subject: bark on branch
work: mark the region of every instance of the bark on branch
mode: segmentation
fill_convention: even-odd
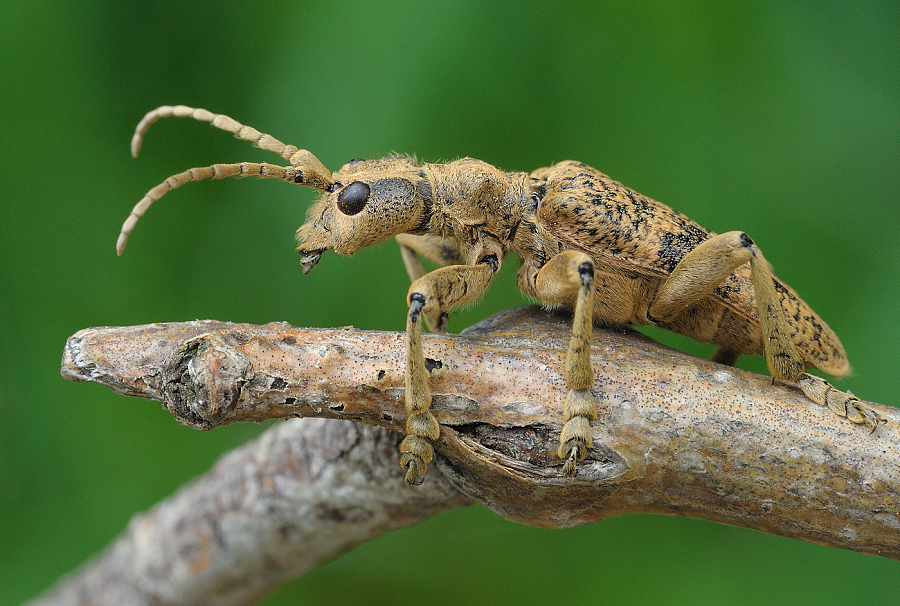
[[[211,470],[147,512],[134,517],[123,534],[100,554],[31,604],[46,606],[157,606],[161,605],[242,606],[257,603],[266,593],[367,540],[394,529],[411,526],[441,512],[472,502],[437,475],[423,490],[411,491],[397,481],[399,436],[384,429],[325,419],[295,419],[271,428],[254,441],[223,456]]]
[[[702,518],[822,544],[900,559],[900,435],[898,410],[874,404],[885,421],[873,434],[810,402],[797,390],[762,376],[691,357],[631,332],[596,329],[593,344],[594,387],[601,416],[593,425],[594,448],[573,479],[563,478],[556,454],[566,391],[562,370],[570,332],[569,319],[529,307],[502,313],[466,331],[463,335],[425,335],[425,352],[432,360],[433,411],[441,426],[436,459],[421,491],[402,489],[402,473],[385,433],[370,433],[378,446],[349,457],[332,480],[332,490],[359,468],[377,476],[377,486],[401,520],[384,520],[379,529],[411,524],[441,509],[477,500],[509,519],[542,527],[564,527],[628,513],[651,512]],[[120,393],[160,400],[182,424],[204,429],[241,421],[302,417],[351,420],[393,431],[403,431],[403,334],[345,329],[297,329],[281,323],[257,326],[210,321],[82,330],[68,340],[61,370],[66,379],[102,382]],[[340,439],[324,439],[301,445],[277,435],[291,424],[277,428],[258,442],[284,440],[283,451],[265,472],[267,452],[229,454],[187,493],[207,481],[210,494],[230,494],[219,479],[244,464],[240,457],[259,457],[257,473],[272,494],[279,494],[278,471],[316,459],[321,467],[352,450]],[[233,541],[218,519],[210,516],[207,543],[215,545],[208,560],[182,561],[182,582],[230,565],[211,558]],[[163,527],[163,508],[174,507],[180,493],[139,520],[95,565],[107,558],[132,535],[184,531]],[[305,522],[313,528],[299,542],[341,534],[333,528],[314,534],[322,516],[291,512],[289,528]],[[243,494],[244,506],[264,512],[268,492]],[[295,544],[283,554],[285,575],[304,570],[288,561],[302,550]],[[331,554],[350,547],[356,539],[351,531]],[[364,503],[341,503],[339,518]],[[251,541],[269,542],[273,526]],[[208,592],[203,603],[246,603],[210,600]],[[272,585],[249,592],[256,597]],[[247,548],[250,561],[260,554]],[[244,576],[232,568],[231,579]]]

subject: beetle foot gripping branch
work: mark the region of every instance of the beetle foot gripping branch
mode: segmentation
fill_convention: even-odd
[[[791,324],[787,321],[781,299],[775,291],[776,283],[771,273],[771,269],[758,247],[744,235],[743,245],[753,252],[750,262],[751,275],[757,299],[764,339],[765,353],[770,373],[777,378],[796,382],[801,391],[814,402],[855,423],[870,427],[873,432],[883,420],[877,413],[854,396],[836,389],[823,379],[804,372],[806,364],[791,335]]]
[[[797,381],[798,386],[808,398],[822,406],[826,406],[836,414],[846,418],[854,423],[868,426],[873,433],[878,425],[887,422],[874,409],[851,394],[837,390],[822,378],[803,372]]]
[[[574,309],[572,336],[565,366],[566,396],[559,453],[563,475],[572,477],[592,446],[591,422],[598,418],[589,353],[592,321],[637,325],[653,324],[717,346],[717,361],[732,364],[739,354],[764,355],[773,378],[796,383],[809,399],[858,424],[875,428],[882,420],[866,404],[804,371],[811,366],[839,378],[850,371],[841,342],[828,326],[791,288],[774,277],[758,246],[739,230],[715,235],[682,214],[619,183],[581,162],[565,161],[530,173],[506,172],[469,157],[445,164],[418,163],[413,157],[391,156],[374,160],[352,160],[332,175],[314,155],[219,114],[184,106],[164,106],[147,114],[138,126],[131,147],[136,154],[150,125],[163,116],[188,117],[210,124],[282,157],[290,166],[250,162],[215,164],[182,172],[148,191],[123,224],[116,250],[121,253],[134,226],[154,201],[191,180],[254,175],[311,187],[323,193],[296,234],[304,273],[310,271],[329,249],[344,256],[396,236],[412,283],[408,295],[406,384],[407,434],[401,448],[407,483],[420,483],[434,454],[432,444],[441,431],[430,409],[431,395],[422,342],[422,324],[441,332],[452,309],[477,300],[487,289],[506,255],[513,251],[520,257],[519,288],[548,305]],[[418,257],[432,261],[441,267],[427,273]]]

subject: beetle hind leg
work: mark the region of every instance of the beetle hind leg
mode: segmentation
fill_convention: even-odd
[[[853,423],[865,425],[873,432],[880,423],[885,423],[884,419],[873,409],[850,393],[843,392],[835,388],[822,378],[803,372],[797,380],[797,385],[804,394],[811,400],[822,406],[827,406],[831,411],[840,416],[845,417]]]
[[[873,431],[884,420],[870,407],[851,394],[836,389],[823,379],[805,372],[805,362],[793,342],[779,296],[775,290],[771,270],[758,247],[750,243],[753,256],[750,263],[751,275],[758,304],[766,356],[770,372],[776,378],[794,382],[809,399],[822,406],[826,406],[836,414],[854,423],[868,426]]]
[[[711,292],[733,271],[742,264],[749,263],[762,335],[762,343],[770,374],[776,379],[795,383],[808,398],[855,423],[875,428],[882,420],[877,413],[854,396],[837,390],[823,379],[805,373],[806,363],[795,344],[770,267],[758,246],[743,232],[734,231],[714,236],[699,245],[682,259],[660,290],[649,310],[650,317],[657,321],[671,320],[688,306]],[[733,364],[736,355],[721,347],[714,353],[713,360],[722,363]]]

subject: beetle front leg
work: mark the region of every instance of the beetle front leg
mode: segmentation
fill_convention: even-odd
[[[400,446],[402,467],[406,469],[405,482],[410,485],[420,485],[427,470],[427,464],[433,459],[433,448],[430,441],[439,438],[439,425],[429,409],[432,400],[422,341],[422,319],[424,315],[428,325],[443,331],[450,310],[454,307],[476,300],[486,291],[499,264],[495,257],[488,257],[485,262],[475,266],[457,265],[440,268],[417,279],[410,287],[407,299],[409,306],[406,334],[405,404],[407,413],[406,436]]]
[[[569,390],[564,405],[564,421],[558,455],[564,462],[562,472],[565,477],[575,477],[577,463],[584,459],[592,445],[592,435],[590,422],[597,418],[597,405],[591,390],[594,377],[590,357],[590,342],[593,322],[594,264],[587,254],[575,251],[564,251],[551,258],[538,272],[534,282],[537,295],[545,302],[553,302],[575,295],[573,329],[565,364],[565,379]]]
[[[458,249],[450,240],[436,236],[424,235],[398,234],[395,238],[400,246],[402,259],[412,283],[427,273],[418,257],[421,256],[441,266],[458,265],[462,263]]]

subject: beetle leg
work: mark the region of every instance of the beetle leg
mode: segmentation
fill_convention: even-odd
[[[461,264],[460,253],[451,241],[437,236],[423,235],[399,234],[395,238],[400,245],[401,255],[411,281],[415,281],[427,273],[419,260],[418,255],[440,266],[457,265]]]
[[[758,304],[767,361],[771,374],[776,378],[794,382],[809,399],[822,406],[826,406],[840,416],[845,417],[852,422],[869,426],[873,432],[883,419],[871,408],[852,395],[836,389],[823,379],[805,372],[805,364],[790,336],[790,329],[780,303],[780,299],[775,290],[770,267],[756,246],[752,245],[754,253],[751,263],[751,275]]]
[[[734,366],[740,354],[738,351],[727,347],[717,347],[710,358],[711,361],[728,366]]]
[[[763,348],[769,370],[774,378],[795,383],[810,400],[831,410],[855,423],[864,424],[874,429],[881,420],[878,414],[855,397],[834,388],[824,380],[804,372],[806,364],[793,341],[790,327],[783,310],[780,297],[775,289],[771,268],[760,250],[746,234],[739,232],[730,232],[712,237],[700,244],[682,259],[660,290],[647,313],[655,321],[671,320],[687,307],[715,289],[740,265],[749,262],[762,333]],[[717,350],[717,359],[729,360]]]
[[[536,294],[544,301],[555,301],[571,295],[576,295],[573,320],[573,330],[565,363],[565,378],[569,391],[564,406],[564,420],[558,456],[565,461],[562,472],[565,477],[575,477],[577,463],[585,458],[592,445],[591,421],[597,419],[597,405],[591,390],[594,378],[590,357],[590,343],[593,320],[594,263],[587,254],[575,251],[563,251],[552,258],[538,271],[535,281]]]
[[[742,232],[734,231],[717,235],[701,243],[682,258],[658,292],[648,311],[650,319],[659,323],[673,319],[687,307],[709,294],[720,285],[740,266],[750,261],[754,255],[748,247],[754,243]]]
[[[715,236],[705,241],[688,253],[679,263],[659,291],[648,311],[649,318],[655,321],[665,321],[673,319],[687,307],[710,293],[741,265],[749,261],[762,332],[763,348],[770,372],[775,378],[795,381],[804,370],[805,364],[790,335],[790,329],[781,306],[780,299],[775,290],[771,271],[760,250],[745,233],[734,231]]]
[[[837,390],[825,380],[805,372],[805,362],[794,344],[790,334],[790,328],[781,305],[780,298],[775,290],[770,267],[757,247],[751,243],[753,254],[751,261],[751,275],[757,300],[767,361],[770,372],[776,378],[794,382],[809,399],[822,406],[826,406],[840,416],[848,418],[851,422],[865,425],[874,430],[882,419],[876,412],[853,395]]]
[[[406,484],[419,485],[434,454],[430,441],[439,437],[439,426],[434,416],[429,410],[432,400],[422,341],[422,315],[428,324],[442,331],[448,313],[453,307],[474,301],[486,291],[500,263],[492,256],[489,261],[476,265],[454,265],[438,269],[419,278],[410,287],[407,299],[409,306],[406,334],[407,342],[405,380],[405,404],[407,413],[406,436],[400,445],[401,457],[401,466],[407,470],[405,478]]]
[[[846,417],[854,423],[867,425],[873,431],[877,428],[878,424],[886,421],[870,407],[851,394],[837,390],[822,378],[803,372],[797,381],[798,386],[808,398],[821,405],[826,406],[839,416]]]

